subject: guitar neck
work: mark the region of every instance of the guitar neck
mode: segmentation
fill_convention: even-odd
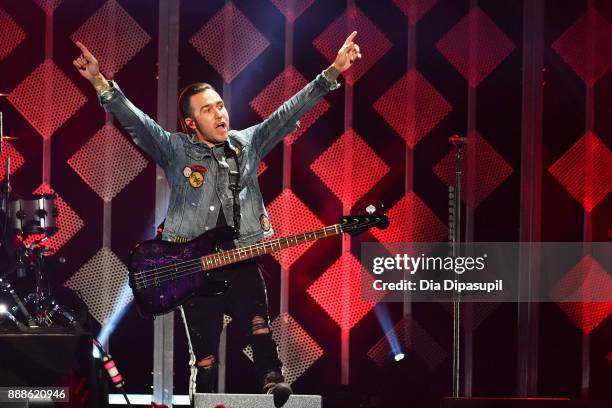
[[[213,269],[253,258],[312,241],[322,238],[337,235],[343,232],[340,224],[336,224],[318,230],[289,236],[262,242],[244,247],[234,249],[204,256],[200,258],[201,265],[203,270]]]

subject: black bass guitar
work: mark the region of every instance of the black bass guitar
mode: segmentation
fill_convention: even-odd
[[[216,280],[211,276],[214,271],[235,263],[311,241],[344,233],[356,235],[374,226],[384,230],[390,223],[386,215],[343,216],[341,222],[318,230],[266,241],[239,248],[233,248],[232,242],[234,231],[232,227],[222,227],[208,231],[192,241],[181,243],[153,240],[142,242],[131,253],[128,264],[129,274],[129,283],[132,289],[135,301],[142,316],[148,318],[166,313],[178,307],[188,298],[196,293],[205,296],[213,296],[221,294],[227,290],[228,282]]]

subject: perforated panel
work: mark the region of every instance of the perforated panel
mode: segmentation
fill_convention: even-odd
[[[369,274],[365,273],[358,260],[351,253],[344,253],[333,265],[308,288],[307,292],[343,330],[349,330],[357,323],[375,306],[376,302],[369,302],[363,301],[361,296],[362,278],[369,281],[362,284],[370,286],[373,279]],[[386,291],[377,291],[376,293],[379,297],[378,301],[384,297]]]
[[[403,319],[398,322],[391,330],[397,338],[403,353],[415,353],[426,363],[430,370],[432,370],[445,359],[447,354],[437,341],[410,315],[406,315]],[[369,350],[367,354],[378,366],[382,367],[386,359],[390,357],[391,351],[388,339],[389,331]]]
[[[388,211],[387,215],[391,221],[389,226],[386,230],[372,229],[371,232],[380,242],[436,242],[446,236],[447,232],[447,227],[419,197],[413,192],[409,192]]]
[[[253,350],[251,346],[249,345],[248,345],[243,349],[243,352],[253,363],[254,359]]]
[[[266,118],[278,108],[283,103],[304,87],[308,82],[293,66],[289,66],[269,84],[250,102],[250,106],[257,112],[262,119]],[[324,98],[300,119],[298,129],[292,134],[285,139],[286,143],[291,144],[298,138],[324,113],[329,109],[329,104]]]
[[[55,131],[78,110],[83,106],[87,99],[80,91],[56,65],[52,60],[47,59],[40,65],[22,82],[9,94],[8,99],[41,135],[46,139],[50,138]],[[54,100],[51,105],[41,109],[41,104],[46,96],[47,91],[50,100]],[[57,95],[63,95],[59,99]]]
[[[79,175],[104,201],[109,202],[147,166],[147,161],[139,151],[111,124],[105,124],[96,134],[69,159],[68,163]]]
[[[2,27],[2,41],[0,41],[0,60],[4,59],[8,55],[26,38],[26,34],[4,10],[5,9],[0,8],[0,27]]]
[[[355,41],[364,50],[362,59],[343,74],[347,82],[352,85],[360,79],[391,47],[391,43],[379,29],[366,16],[358,7],[352,7],[345,12],[340,16],[331,24],[313,41],[313,46],[331,62],[335,60],[338,51],[350,33],[354,30],[359,31]]]
[[[323,350],[293,318],[288,314],[280,314],[272,323],[273,337],[279,347],[279,355],[283,363],[283,373],[287,382],[291,384],[295,381],[316,361],[323,355]]]
[[[268,47],[270,43],[266,38],[233,3],[229,2],[204,25],[189,41],[190,43],[218,73],[222,76],[226,83],[230,83],[243,69]]]
[[[290,22],[294,22],[301,14],[313,4],[315,0],[294,0],[290,1],[284,0],[270,0],[285,16]]]
[[[363,140],[353,129],[349,129],[311,164],[310,168],[349,209],[370,190],[383,176],[389,172],[389,167]]]
[[[582,137],[560,158],[548,170],[566,190],[573,196],[575,200],[582,204],[585,210],[589,212],[602,200],[603,200],[612,189],[612,153],[609,149],[593,132],[589,131]]]
[[[485,78],[516,48],[514,44],[498,26],[479,8],[475,7],[437,42],[436,47],[459,72],[467,79],[470,86],[475,87]]]
[[[591,8],[554,42],[551,46],[563,59],[589,86],[593,86],[597,80],[605,74],[612,65],[612,27],[606,18],[601,15],[595,7]]]
[[[276,237],[280,237],[322,228],[324,226],[321,222],[301,200],[289,189],[285,189],[279,196],[277,196],[267,208],[275,229]],[[272,254],[277,261],[285,268],[289,268],[315,241],[312,241],[307,243],[295,246]]]
[[[55,10],[63,1],[64,0],[34,0],[45,12],[49,16],[53,14]]]
[[[565,302],[557,304],[579,329],[585,334],[589,334],[612,313],[612,303],[608,302]]]
[[[460,311],[462,316],[466,316],[468,306],[470,309],[471,317],[470,319],[462,318],[460,321],[461,326],[471,331],[475,330],[477,328],[499,308],[501,303],[486,302],[482,303],[472,302],[468,304],[464,302],[460,306]],[[453,304],[449,302],[440,303],[444,309],[449,315],[453,316]]]
[[[558,282],[552,290],[551,296],[557,299],[571,296],[588,298],[609,299],[612,293],[612,278],[592,256],[586,255]],[[583,333],[588,334],[612,313],[612,302],[566,302],[557,304],[580,329]]]
[[[106,323],[114,310],[119,310],[128,305],[133,299],[132,292],[123,290],[128,284],[128,269],[109,248],[103,247],[65,283],[65,286],[79,292],[93,317],[102,325]]]
[[[474,158],[475,163],[470,165],[475,168],[474,194],[467,202],[473,209],[483,201],[505,181],[512,174],[513,169],[493,147],[477,132],[474,132],[469,135],[469,141],[467,147],[466,158]],[[434,173],[443,181],[448,185],[454,185],[455,173],[455,153],[452,149],[433,169]],[[462,190],[465,193],[467,189]]]
[[[56,251],[65,245],[84,225],[84,221],[72,209],[59,194],[57,196],[55,203],[58,213],[56,220],[57,232],[53,235],[45,242],[45,246]],[[43,184],[34,191],[34,194],[56,194],[48,184]],[[41,238],[43,237],[38,235],[32,235],[24,242],[29,243]]]
[[[397,7],[399,7],[402,11],[408,18],[410,24],[415,24],[440,0],[393,0]]]
[[[127,13],[123,7],[114,0],[109,0],[101,7],[82,25],[69,37],[74,41],[82,41],[101,63],[101,70],[107,77],[111,78],[147,44],[152,40],[145,30]]]
[[[229,316],[224,314],[223,317],[223,327],[227,326],[232,320],[233,319]]]
[[[323,355],[323,350],[301,326],[289,314],[283,313],[278,316],[271,324],[272,336],[278,347],[279,356],[283,364],[282,372],[285,377],[285,381],[291,384],[297,380],[310,366]],[[253,361],[253,351],[251,346],[247,346],[242,352]]]
[[[266,171],[268,167],[267,165],[264,161],[260,161],[259,166],[258,164],[257,175],[258,177],[261,176],[262,173]]]
[[[5,141],[3,145],[2,152],[0,156],[0,180],[4,180],[6,173],[6,159],[10,156],[10,167],[11,175],[15,174],[18,170],[25,162],[24,157],[20,154],[18,150],[13,147],[10,143]]]
[[[374,105],[375,110],[388,122],[399,135],[403,137],[408,145],[412,148],[453,109],[444,98],[427,80],[417,69],[411,69],[376,101]]]

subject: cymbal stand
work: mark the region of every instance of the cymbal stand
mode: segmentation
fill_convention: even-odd
[[[44,278],[43,271],[44,254],[51,251],[41,244],[49,237],[45,237],[27,245],[24,250],[24,257],[27,259],[32,259],[30,266],[35,271],[36,277],[36,287],[35,292],[28,294],[25,298],[27,302],[33,301],[34,313],[35,319],[38,325],[43,326],[50,326],[51,322],[48,317],[49,312],[48,307],[52,306],[53,300],[51,294],[49,282]],[[28,236],[24,235],[24,239]]]
[[[15,291],[7,280],[0,278],[0,291],[5,291],[9,293],[12,297],[16,304],[18,308],[25,317],[27,321],[27,325],[32,328],[37,327],[36,323],[33,317],[32,317]]]

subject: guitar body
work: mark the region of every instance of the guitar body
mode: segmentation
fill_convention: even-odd
[[[140,243],[132,252],[128,261],[129,281],[139,313],[144,317],[149,318],[166,313],[175,309],[190,297],[196,294],[204,296],[213,296],[222,294],[227,290],[228,286],[227,282],[214,280],[211,275],[214,269],[203,271],[200,264],[200,258],[232,247],[233,231],[232,227],[223,227],[208,231],[192,241],[181,243],[176,243],[158,240],[151,240]]]

